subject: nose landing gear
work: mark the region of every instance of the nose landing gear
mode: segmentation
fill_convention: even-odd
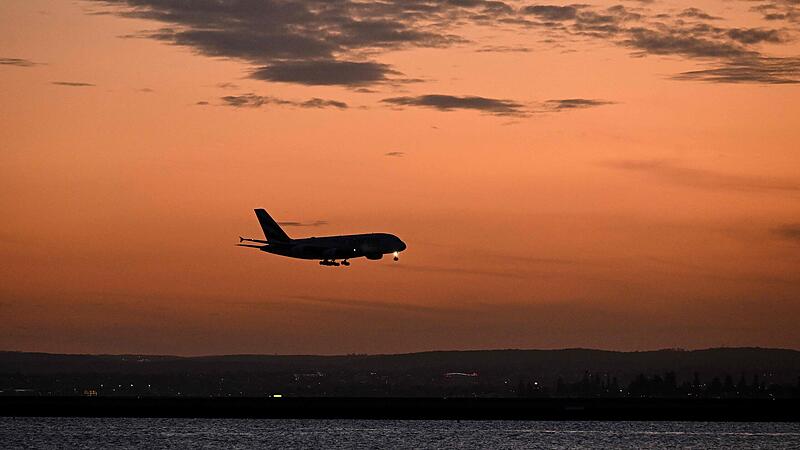
[[[394,261],[398,261],[399,259],[399,252],[395,251],[393,254],[393,259]]]

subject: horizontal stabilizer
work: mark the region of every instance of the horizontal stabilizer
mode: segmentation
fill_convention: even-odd
[[[247,247],[256,248],[260,249],[264,247],[267,247],[267,245],[263,245],[247,244],[243,244],[239,243],[241,244],[234,244],[237,246]]]

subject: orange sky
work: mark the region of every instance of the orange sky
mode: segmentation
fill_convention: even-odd
[[[584,347],[629,350],[673,347],[744,346],[800,347],[800,7],[791,0],[597,3],[581,6],[559,3],[412,0],[401,2],[233,1],[184,3],[170,0],[68,1],[16,0],[0,2],[0,321],[0,349],[59,352],[189,354],[246,353],[376,353],[443,349]],[[285,228],[291,237],[378,231],[395,233],[409,245],[399,262],[355,260],[350,268],[332,268],[234,247],[238,235],[260,237],[255,208],[264,207],[278,220],[320,225]]]

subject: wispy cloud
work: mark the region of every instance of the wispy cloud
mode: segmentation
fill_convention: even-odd
[[[546,108],[556,111],[559,111],[575,109],[583,109],[614,104],[614,102],[605,100],[591,99],[574,98],[572,99],[563,99],[549,100],[545,102]]]
[[[437,94],[427,94],[429,95],[393,97],[381,100],[381,102],[398,107],[405,107],[410,106],[431,108],[443,111],[466,110],[471,110],[480,111],[489,114],[501,116],[522,116],[528,113],[525,106],[521,103],[511,100],[490,98],[475,96],[461,96]]]
[[[501,116],[527,117],[533,114],[552,113],[610,105],[616,103],[608,100],[575,98],[567,99],[555,99],[542,102],[531,102],[525,103],[508,99],[500,99],[472,96],[462,96],[435,94],[428,95],[396,97],[384,99],[381,102],[397,107],[422,107],[435,109],[446,112],[458,110],[473,110],[492,115]]]
[[[12,66],[21,67],[32,67],[40,64],[26,59],[14,58],[0,57],[0,65]]]
[[[84,82],[59,81],[54,81],[50,83],[54,85],[55,85],[71,87],[93,87],[96,85],[95,84]]]
[[[288,100],[270,96],[262,96],[250,93],[239,95],[233,95],[221,97],[221,99],[226,106],[256,108],[268,105],[287,106],[305,108],[328,108],[347,109],[348,105],[346,103],[339,101],[316,98],[303,101]]]
[[[789,223],[778,227],[773,230],[775,234],[783,238],[799,242],[800,244],[800,223]]]
[[[775,192],[800,193],[800,180],[795,180],[772,177],[737,175],[683,166],[673,161],[663,160],[621,160],[602,162],[603,166],[614,169],[641,173],[661,181],[696,188],[719,190],[727,190],[753,192]]]
[[[405,152],[399,151],[390,151],[392,152],[388,152],[384,153],[384,156],[391,157],[403,157],[405,156]]]
[[[784,21],[795,24],[800,23],[800,4],[795,0],[765,0],[763,1],[755,1],[756,5],[751,7],[751,11],[761,13],[764,20],[771,21]]]
[[[684,9],[680,14],[679,12],[678,17],[687,18],[699,19],[706,20],[721,20],[721,17],[713,16],[698,8],[694,7]]]
[[[544,4],[523,8],[523,12],[546,21],[532,25],[547,28],[552,33],[563,33],[565,41],[569,35],[582,35],[630,48],[634,51],[632,56],[641,57],[652,55],[669,55],[698,60],[711,68],[685,72],[671,77],[677,80],[700,81],[723,83],[787,84],[800,82],[800,70],[794,57],[765,55],[757,46],[764,43],[784,44],[790,41],[789,36],[784,30],[760,27],[750,28],[734,27],[728,28],[715,24],[723,18],[711,15],[697,8],[686,8],[674,17],[669,14],[657,13],[647,16],[644,10],[635,11],[620,5],[603,9],[586,5],[550,6]],[[789,14],[796,14],[795,18],[800,18],[793,0],[781,0],[772,4],[767,3],[756,7],[762,11],[791,11],[779,17],[770,15],[770,19],[786,19]]]
[[[733,28],[726,31],[727,36],[734,40],[744,44],[756,44],[764,42],[773,43],[781,43],[786,41],[787,37],[782,30],[758,28]]]
[[[522,13],[533,15],[545,20],[554,21],[561,21],[572,20],[576,18],[581,5],[560,6],[550,5],[530,5],[532,6],[527,6],[522,9]]]
[[[747,58],[731,61],[723,65],[710,68],[684,72],[674,76],[673,79],[702,81],[720,83],[749,83],[772,84],[795,84],[800,83],[800,58]]]
[[[314,227],[328,225],[328,222],[323,220],[316,220],[318,221],[308,222],[288,221],[278,222],[279,225],[287,227]]]

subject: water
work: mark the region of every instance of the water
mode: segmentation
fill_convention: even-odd
[[[171,448],[349,448],[568,448],[743,448],[800,449],[800,423],[656,422],[565,422],[531,421],[331,420],[201,419],[83,418],[0,418],[0,447],[5,448]]]

